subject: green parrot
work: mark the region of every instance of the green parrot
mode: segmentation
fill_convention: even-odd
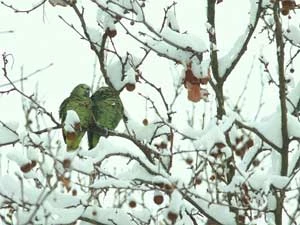
[[[91,96],[92,104],[92,110],[95,123],[103,128],[111,130],[115,129],[123,116],[123,105],[119,95],[118,91],[110,87],[101,87]],[[91,129],[88,130],[88,137],[89,149],[94,148],[97,144],[101,135],[93,130],[91,125]]]
[[[67,146],[67,151],[73,151],[78,148],[82,138],[87,130],[90,123],[92,119],[92,112],[91,108],[92,106],[92,102],[89,96],[90,92],[90,87],[85,84],[78,84],[72,91],[69,97],[67,98],[61,103],[59,111],[59,116],[61,119],[63,127],[63,134],[64,140]],[[80,123],[75,124],[71,124],[73,131],[65,130],[65,121],[67,114],[67,110],[72,110],[76,112],[79,118]]]

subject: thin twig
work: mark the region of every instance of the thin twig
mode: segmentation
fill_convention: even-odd
[[[6,3],[4,1],[0,1],[2,2],[0,3],[6,7],[10,8],[10,9],[14,10],[15,13],[29,13],[35,10],[44,4],[47,0],[43,0],[39,3],[38,3],[31,8],[29,9],[21,9],[23,10],[15,8],[13,5],[10,5]]]

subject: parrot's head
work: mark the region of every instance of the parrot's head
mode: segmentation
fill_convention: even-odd
[[[101,97],[103,98],[107,97],[118,96],[119,94],[119,92],[113,88],[109,87],[101,87],[92,95],[95,96]]]
[[[90,93],[90,87],[88,85],[84,84],[80,84],[76,86],[71,93],[71,95],[76,96],[89,97]]]

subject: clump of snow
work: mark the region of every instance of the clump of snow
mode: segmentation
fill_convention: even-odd
[[[184,77],[182,79],[185,77],[185,73],[187,69],[191,69],[194,76],[198,78],[202,78],[210,76],[210,68],[209,70],[210,64],[210,59],[204,59],[201,61],[200,62],[198,58],[193,57],[191,60],[185,61],[183,65],[184,67],[182,71],[182,75],[180,76]]]
[[[108,178],[104,180],[102,179],[96,180],[90,187],[99,189],[104,188],[114,187],[115,188],[132,188],[132,186],[130,182],[130,180],[123,180],[125,179],[120,180],[109,178]]]
[[[271,174],[275,175],[279,175],[281,172],[281,163],[282,157],[280,153],[276,151],[272,151],[271,154],[272,169]]]
[[[165,167],[165,168],[169,168],[171,160],[171,155],[169,150],[165,148],[164,149],[160,149],[161,157],[160,156],[161,160],[161,161]]]
[[[22,166],[30,162],[30,161],[25,155],[21,153],[20,149],[15,149],[15,151],[13,152],[11,152],[7,154],[7,158],[11,160],[12,161],[16,162],[19,165],[17,166]]]
[[[67,6],[67,3],[63,0],[49,0],[49,3],[53,6],[55,7],[56,5],[63,6]]]
[[[179,212],[181,207],[183,203],[183,198],[180,192],[176,189],[172,192],[169,205],[169,209],[173,212],[177,213]]]
[[[259,2],[250,0],[250,24],[253,25],[254,25],[258,9],[258,3]]]
[[[282,146],[282,138],[280,121],[281,121],[280,113],[277,110],[277,112],[271,115],[266,118],[263,118],[261,121],[257,122],[253,122],[253,127],[256,127],[260,133],[261,133],[269,140],[279,147]]]
[[[300,156],[300,151],[298,149],[297,143],[293,142],[291,142],[291,155],[289,157],[290,160],[288,170],[288,175],[290,175],[294,170],[298,160],[299,160]],[[295,146],[293,150],[293,145],[295,145]]]
[[[90,218],[97,221],[100,224],[107,224],[111,225],[115,224],[122,225],[135,225],[136,223],[128,213],[126,210],[118,208],[102,208],[95,206],[88,206],[82,215],[83,218]],[[149,221],[151,215],[148,210],[141,210],[143,211],[136,214],[133,214],[143,223],[145,223]]]
[[[75,132],[75,128],[74,130],[76,124],[80,123],[80,120],[78,114],[73,110],[67,110],[66,118],[64,122],[64,130],[67,132]]]
[[[28,133],[27,137],[26,135],[27,139],[26,141],[32,143],[36,145],[40,145],[42,144],[42,140],[40,136],[35,134],[36,133]]]
[[[159,55],[164,55],[169,57],[173,59],[175,59],[179,62],[185,62],[189,61],[192,55],[192,54],[186,51],[184,51],[173,46],[169,44],[164,41],[160,40],[155,40],[148,38],[145,42],[150,48],[155,50]]]
[[[87,31],[92,42],[96,44],[96,47],[98,51],[100,50],[100,46],[102,41],[102,34],[99,29],[96,29],[91,27],[87,27]]]
[[[136,82],[136,77],[135,79],[136,75],[136,71],[132,68],[130,68],[127,72],[126,70],[125,76],[124,83],[128,83],[135,84]]]
[[[271,179],[270,183],[275,187],[279,189],[284,189],[282,188],[286,187],[290,180],[290,178],[285,176],[274,175],[270,177],[270,181]]]
[[[29,147],[27,150],[27,157],[29,160],[40,161],[40,160],[42,157],[42,156],[38,148]]]
[[[269,7],[273,7],[271,6],[275,3],[273,1],[267,0],[263,0],[262,3],[262,7],[264,8]]]
[[[222,143],[226,143],[225,135],[224,134],[221,130],[220,127],[213,123],[204,130],[206,131],[203,131],[203,136],[201,137],[199,141],[202,142],[203,146],[207,149],[209,150],[212,149],[215,144],[215,143],[219,142]]]
[[[288,101],[287,99],[286,103],[287,101],[287,108],[290,113],[292,113],[296,110],[295,109],[299,103],[300,99],[300,82],[297,83],[297,84],[290,92],[287,96]],[[299,111],[300,111],[300,109],[296,109]]]
[[[221,57],[219,61],[219,69],[221,76],[223,76],[228,68],[230,67],[233,61],[237,58],[238,54],[241,50],[246,39],[247,35],[249,31],[249,29],[248,27],[244,34],[243,34],[239,36],[233,45],[235,47],[230,49],[228,53]]]
[[[288,177],[276,175],[270,175],[270,171],[266,170],[259,170],[249,176],[248,181],[251,187],[255,189],[256,190],[261,190],[265,193],[268,193],[272,185],[279,189],[283,188],[287,185],[290,180]],[[272,170],[272,168],[269,169]]]
[[[300,123],[298,119],[290,114],[287,114],[288,126],[288,133],[290,137],[295,137],[299,138],[300,136]]]
[[[49,222],[53,224],[70,224],[80,217],[84,211],[85,207],[81,205],[72,205],[72,207],[68,208],[55,208],[51,206],[53,205],[48,205],[50,206],[49,209],[45,212],[51,212],[52,216]]]
[[[204,52],[208,50],[208,48],[204,41],[200,38],[194,35],[186,33],[179,33],[175,31],[168,27],[165,27],[161,34],[164,40],[168,43],[174,46],[174,47],[178,46],[184,49],[188,49],[187,50],[191,49],[199,53]]]
[[[295,44],[296,44],[296,45],[300,43],[300,31],[299,27],[294,26],[296,25],[290,24],[292,25],[289,25],[288,29],[284,31],[284,35]]]
[[[262,121],[258,122],[253,122],[252,126],[256,128],[259,132],[263,134],[266,138],[279,147],[283,146],[282,145],[282,141],[281,122],[281,114],[280,110],[278,110],[266,118],[263,118]],[[297,118],[292,115],[288,113],[287,116],[288,133],[289,137],[300,137],[300,123]]]
[[[71,162],[71,166],[72,168],[78,170],[76,171],[81,171],[88,174],[91,174],[94,170],[93,160],[90,158],[84,158],[74,157],[74,158]]]
[[[257,1],[254,1],[250,0],[250,13],[249,24],[243,34],[240,35],[237,39],[233,45],[234,47],[229,50],[229,52],[222,57],[219,62],[219,69],[221,76],[223,76],[228,68],[231,66],[233,61],[237,58],[239,53],[240,53],[243,46],[249,33],[255,24],[254,24],[256,20],[257,12],[259,10]]]
[[[166,22],[171,29],[177,32],[179,32],[180,31],[178,23],[175,15],[174,10],[168,10],[166,17]]]
[[[54,168],[54,160],[50,157],[46,155],[45,155],[41,164],[41,169],[44,175],[52,175]]]
[[[108,29],[110,30],[114,30],[116,29],[115,24],[115,20],[111,15],[107,14],[106,14],[104,18],[103,24],[104,22],[104,28],[103,28],[104,30]]]
[[[141,22],[145,20],[143,11],[142,9],[136,1],[132,2],[133,1],[130,1],[132,9],[133,10],[135,14],[135,18],[136,20]]]
[[[96,164],[101,162],[106,159],[109,159],[109,157],[118,156],[130,157],[129,158],[139,162],[137,163],[139,167],[140,168],[136,169],[134,173],[129,173],[128,176],[132,175],[136,176],[138,172],[143,174],[144,177],[146,173],[156,174],[158,173],[158,169],[157,165],[154,164],[149,161],[145,156],[145,155],[142,150],[138,148],[138,147],[131,143],[130,146],[124,146],[124,143],[119,143],[115,141],[111,141],[116,139],[112,138],[108,137],[110,138],[105,138],[101,139],[99,143],[95,148],[90,150],[90,151],[85,152],[81,152],[82,155],[86,154],[93,155],[93,163]],[[162,168],[159,174],[163,174],[167,175]],[[143,168],[147,168],[147,172],[145,172]],[[126,178],[129,179],[128,177]]]
[[[232,156],[232,150],[227,146],[222,148],[221,149],[220,151],[224,154],[225,158],[226,159],[227,159]]]
[[[121,61],[119,60],[116,61],[112,63],[107,66],[108,75],[113,85],[116,90],[120,90],[122,88],[128,83],[135,84],[136,82],[135,77],[137,73],[136,70],[136,66],[139,64],[140,60],[139,58],[129,55],[126,57],[122,57]]]

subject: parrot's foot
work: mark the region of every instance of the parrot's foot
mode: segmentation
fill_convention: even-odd
[[[124,123],[127,123],[128,121],[128,117],[125,115],[123,115],[123,119]]]
[[[97,123],[94,124],[90,127],[93,131],[99,135],[104,137],[108,137],[109,135],[109,130],[106,128],[102,126]]]
[[[103,128],[103,134],[100,134],[106,138],[109,136],[109,130],[107,128]]]

